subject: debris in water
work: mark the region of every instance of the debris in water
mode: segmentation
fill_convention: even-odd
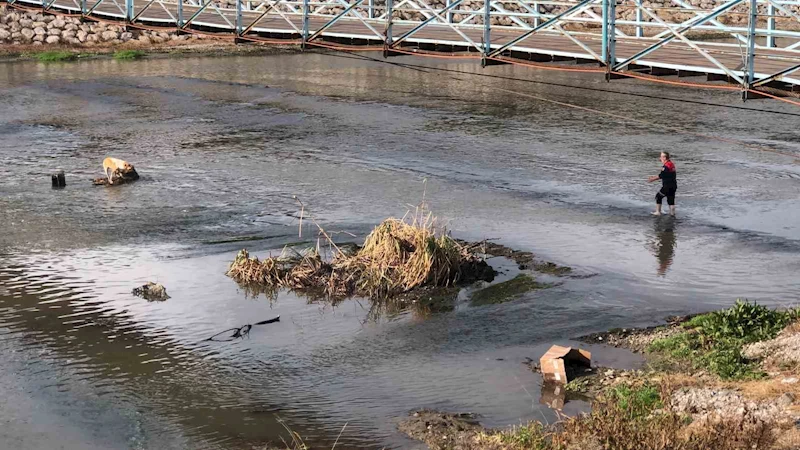
[[[356,295],[375,299],[392,297],[423,287],[445,287],[482,280],[491,281],[494,277],[494,270],[480,257],[435,227],[435,219],[430,215],[416,214],[412,220],[389,218],[377,226],[367,237],[363,246],[349,251],[342,250],[330,241],[335,251],[331,261],[323,260],[318,251],[312,250],[302,254],[292,250],[294,254],[267,258],[261,261],[244,250],[240,250],[226,274],[245,287],[261,286],[266,291],[284,288],[306,293],[315,293],[331,299],[338,299]],[[321,234],[328,236],[321,228]]]
[[[166,291],[166,288],[162,284],[158,283],[148,282],[147,284],[133,289],[132,294],[138,297],[142,297],[149,301],[164,301],[170,298]]]
[[[254,324],[247,324],[240,327],[235,327],[228,329],[209,337],[206,341],[227,342],[235,340],[240,338],[249,337],[249,334],[254,325],[264,325],[281,321],[279,315],[274,318],[258,322]]]
[[[591,353],[585,350],[553,345],[540,359],[540,366],[544,380],[550,382],[565,384],[575,377],[591,367]]]

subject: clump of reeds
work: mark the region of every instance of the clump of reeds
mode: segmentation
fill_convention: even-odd
[[[493,270],[479,257],[436,227],[436,219],[430,214],[425,215],[418,213],[410,219],[389,218],[381,223],[368,235],[363,246],[352,252],[344,252],[331,243],[335,253],[329,261],[323,260],[317,250],[290,256],[283,254],[260,261],[242,250],[231,265],[227,274],[239,283],[246,284],[256,283],[274,288],[286,288],[298,291],[315,292],[330,298],[340,298],[355,295],[373,298],[383,298],[407,292],[420,287],[447,287],[459,282],[468,282],[482,279],[491,280],[494,274]]]

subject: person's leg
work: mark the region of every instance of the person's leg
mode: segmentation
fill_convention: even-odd
[[[655,215],[661,215],[662,201],[665,196],[660,189],[655,196],[656,202],[656,211],[651,214]]]
[[[671,216],[675,216],[676,210],[675,201],[675,197],[676,189],[670,189],[667,196],[667,202],[669,206],[670,214]]]

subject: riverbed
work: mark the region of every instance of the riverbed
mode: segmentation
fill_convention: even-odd
[[[418,408],[475,413],[489,428],[557,418],[540,400],[540,378],[523,363],[539,357],[552,344],[611,327],[653,325],[669,315],[699,312],[731,304],[738,296],[773,306],[795,304],[800,294],[800,109],[770,101],[740,101],[737,95],[616,80],[609,84],[595,75],[541,71],[506,65],[482,69],[473,61],[401,57],[382,62],[377,56],[311,53],[291,55],[0,64],[0,339],[2,394],[0,439],[21,448],[43,448],[57,442],[65,448],[240,449],[279,443],[288,426],[314,446],[329,447],[337,439],[346,448],[403,448],[417,445],[396,431],[396,422]],[[318,232],[310,217],[341,240],[359,241],[382,219],[411,211],[423,200],[454,237],[469,240],[489,239],[571,268],[575,276],[557,279],[540,276],[555,287],[530,292],[510,302],[476,307],[463,303],[452,312],[372,314],[368,302],[356,298],[333,307],[281,292],[276,300],[249,297],[223,274],[239,248],[261,256],[299,242],[315,246]],[[678,169],[678,218],[650,216],[657,187],[645,179],[660,170],[658,155],[670,150]],[[101,160],[109,155],[133,162],[142,178],[135,183],[111,188],[91,186],[90,178],[102,176]],[[280,322],[254,327],[247,338],[225,343],[205,341],[216,332],[281,315]],[[150,280],[165,284],[171,299],[151,303],[131,295],[131,289]],[[632,365],[638,360],[623,350],[596,348],[595,361],[602,365]],[[67,188],[53,191],[48,176],[57,167],[67,172]],[[570,402],[566,412],[586,408],[581,402]]]

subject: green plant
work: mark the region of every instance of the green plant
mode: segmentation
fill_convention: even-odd
[[[48,51],[36,54],[37,60],[41,62],[49,62],[70,61],[75,59],[77,55],[71,52],[67,51]]]
[[[778,311],[744,300],[737,299],[735,305],[730,308],[697,316],[686,322],[683,326],[686,331],[673,336],[655,341],[648,347],[648,351],[661,353],[674,360],[688,362],[694,368],[707,370],[725,379],[734,379],[757,378],[763,376],[754,363],[746,359],[742,353],[742,347],[747,344],[773,338],[790,323],[797,318],[798,310]]]
[[[117,60],[131,60],[140,58],[145,56],[145,52],[138,50],[121,50],[117,51],[113,54],[113,58]]]
[[[719,341],[729,339],[743,340],[747,343],[755,342],[774,338],[781,330],[789,324],[796,315],[795,311],[777,311],[755,303],[751,303],[745,300],[737,299],[735,305],[730,308],[698,316],[687,322],[686,326],[698,329],[703,337]]]
[[[641,386],[635,387],[624,385],[620,385],[610,390],[609,396],[630,419],[645,417],[654,410],[662,406],[661,397],[659,390],[653,386],[646,384]]]

